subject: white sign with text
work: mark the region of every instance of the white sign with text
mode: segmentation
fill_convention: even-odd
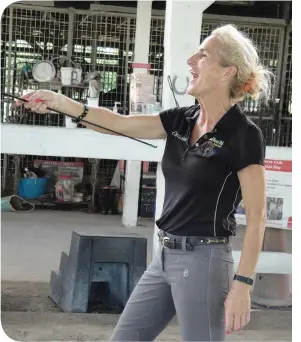
[[[283,155],[283,148],[279,148],[281,152],[277,156],[277,148],[273,147],[273,151],[272,155],[268,155],[265,161],[267,192],[267,217],[266,226],[271,228],[290,229],[292,228],[292,169],[291,150],[287,148],[287,157],[291,159],[286,159]],[[246,218],[243,200],[238,207],[236,214],[236,218],[237,224],[244,225],[246,224]]]

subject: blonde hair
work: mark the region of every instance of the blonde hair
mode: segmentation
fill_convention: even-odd
[[[239,101],[244,99],[248,95],[257,100],[262,99],[266,104],[271,96],[272,88],[272,81],[274,77],[273,73],[260,63],[256,48],[251,40],[243,33],[237,30],[236,26],[230,25],[225,25],[214,30],[211,34],[212,36],[216,37],[220,44],[220,50],[219,52],[222,66],[225,67],[235,66],[237,68],[237,72],[230,86],[230,97]]]

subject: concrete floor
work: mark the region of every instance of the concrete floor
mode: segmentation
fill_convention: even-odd
[[[153,224],[153,220],[142,220],[140,226],[132,228],[126,228],[121,225],[121,216],[105,216],[75,212],[43,211],[36,210],[30,213],[2,213],[2,220],[1,230],[2,238],[1,245],[2,265],[1,269],[2,277],[2,325],[4,330],[9,337],[21,341],[93,341],[100,340],[104,341],[108,339],[117,320],[119,315],[79,314],[68,314],[62,313],[47,296],[48,286],[51,270],[58,270],[61,252],[69,252],[72,230],[87,234],[114,233],[120,234],[125,232],[136,233],[148,239],[148,261],[151,259]],[[227,341],[291,341],[291,312],[268,310],[252,311],[252,319],[246,330],[229,336]],[[172,322],[158,340],[167,341],[181,341],[177,324]],[[237,236],[232,240],[234,249],[241,249],[243,239],[244,229],[239,227]]]
[[[62,251],[69,252],[72,231],[75,231],[88,234],[129,233],[135,233],[147,238],[148,242],[148,260],[151,260],[153,228],[154,224],[153,220],[141,220],[140,226],[131,228],[123,227],[121,223],[121,216],[105,216],[97,214],[90,214],[78,212],[44,211],[37,210],[29,213],[2,213],[1,221],[2,223],[1,231],[2,241],[1,251],[2,255],[2,266],[1,271],[3,280],[24,281],[49,281],[50,274],[51,270],[57,270],[59,266],[60,256]],[[240,228],[237,235],[233,240],[233,245],[234,249],[241,249],[243,239],[244,229]]]
[[[136,233],[148,239],[148,260],[151,258],[153,226],[153,220],[144,220],[141,226],[132,228],[127,228],[122,226],[120,216],[105,216],[76,212],[48,211],[37,211],[27,213],[2,213],[2,251],[2,267],[1,271],[3,280],[25,281],[49,281],[51,270],[58,270],[61,252],[64,251],[68,253],[70,247],[71,235],[74,230],[86,234],[116,233],[118,234],[126,232],[131,233]]]

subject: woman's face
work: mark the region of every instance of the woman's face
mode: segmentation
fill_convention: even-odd
[[[201,98],[207,95],[213,91],[218,96],[218,91],[224,89],[227,85],[221,80],[225,75],[229,68],[225,68],[221,66],[218,52],[219,44],[218,40],[214,36],[210,36],[204,40],[198,49],[198,51],[188,59],[187,63],[190,67],[189,71],[192,73],[192,78],[188,87],[187,93],[197,98]]]

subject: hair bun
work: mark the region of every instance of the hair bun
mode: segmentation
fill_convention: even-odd
[[[253,91],[254,86],[256,83],[256,76],[254,72],[252,72],[249,79],[245,84],[243,87],[243,91],[247,94],[252,94],[252,89]]]

